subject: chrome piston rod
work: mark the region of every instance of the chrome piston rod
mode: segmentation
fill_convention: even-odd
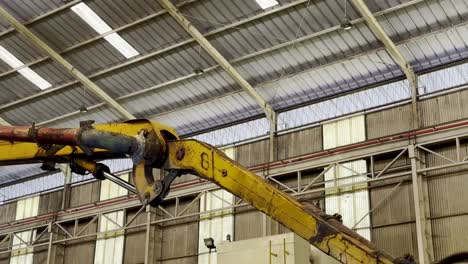
[[[107,172],[103,172],[103,176],[107,179],[121,187],[126,189],[132,193],[135,194],[137,193],[135,186],[122,179],[117,176]]]

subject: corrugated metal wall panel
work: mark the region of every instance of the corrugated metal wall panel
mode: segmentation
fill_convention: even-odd
[[[255,142],[249,144],[241,145],[236,148],[236,161],[242,165],[248,167],[261,164],[267,163],[269,160],[269,140],[263,140]]]
[[[466,191],[468,188],[468,166],[464,166],[460,167],[448,168],[428,173],[430,176],[427,181],[431,217],[437,217],[462,213],[468,213],[468,205],[466,202],[468,199],[468,194]],[[451,159],[456,160],[456,147],[442,147],[440,148],[429,148],[440,154]],[[449,162],[432,154],[428,154],[426,157],[427,166],[431,167],[449,163]],[[461,144],[461,157],[465,157],[467,152],[466,144]]]
[[[162,263],[186,263],[195,264],[197,263],[198,245],[198,229],[199,225],[198,222],[199,216],[194,217],[190,217],[183,219],[172,221],[162,224],[162,254],[160,258]],[[186,210],[185,214],[195,213],[199,212],[199,204],[196,203]],[[185,208],[192,200],[182,200],[178,203],[181,208]],[[170,212],[174,212],[174,203],[163,207]]]
[[[308,184],[314,181],[314,185],[315,188],[311,187],[307,190],[318,188],[323,188],[324,177],[322,176],[315,180],[314,180],[322,171],[323,173],[323,168],[319,168],[313,170],[305,171],[301,171],[301,179],[300,183],[301,185],[301,189],[305,188]],[[274,177],[277,181],[278,180],[284,185],[296,190],[298,189],[298,177],[297,173],[293,173]],[[324,197],[324,192],[316,192],[312,193],[301,195],[301,201],[315,201],[319,200]],[[274,182],[269,182],[277,188],[281,190],[285,190],[285,187]]]
[[[423,127],[431,126],[456,120],[462,119],[468,117],[468,106],[464,99],[468,97],[468,90],[464,90],[437,97],[431,98],[426,100],[422,100],[419,105],[420,113],[421,117],[420,117]]]
[[[282,135],[277,137],[277,152],[278,159],[284,159],[318,151],[322,149],[322,135],[321,127],[314,127]],[[237,146],[236,149],[236,160],[241,164],[248,167],[269,162],[269,140],[262,140]]]
[[[367,133],[368,139],[372,139],[380,137],[387,135],[391,135],[411,130],[411,105],[404,105],[368,114],[366,116]]]
[[[466,172],[456,173],[448,175],[432,177],[428,179],[429,202],[430,206],[431,216],[436,217],[462,213],[468,213],[468,205],[466,202],[468,199],[468,173]]]
[[[277,139],[277,156],[278,160],[294,157],[310,153],[316,152],[322,150],[322,129],[319,125],[318,127],[314,127],[295,132],[290,133],[278,136]]]
[[[124,258],[124,262],[129,264],[134,263],[144,263],[145,259],[145,247],[141,245],[146,238],[146,227],[141,227],[137,228],[133,228],[126,231],[125,238]],[[143,210],[135,219],[129,226],[133,226],[142,224],[146,223],[147,214]],[[125,218],[130,219],[136,215],[137,209],[133,210],[128,210]],[[159,237],[154,235],[154,244]]]
[[[415,224],[409,223],[411,224],[404,224],[393,226],[380,227],[372,229],[372,241],[378,248],[383,250],[387,252],[396,257],[401,257],[408,253],[414,256],[418,256],[417,255],[416,229]]]
[[[449,142],[444,145],[434,146],[425,146],[429,149],[452,160],[456,160],[457,158],[456,153],[455,140],[451,141],[453,142]],[[428,167],[433,167],[437,166],[450,164],[451,162],[431,153],[426,153],[426,162]],[[468,170],[468,164],[463,166],[458,166],[450,168],[441,169],[434,171],[430,171],[426,173],[429,175],[439,175],[443,174],[446,175],[450,173],[461,172],[459,171]],[[460,140],[460,155],[461,159],[468,155],[468,142],[464,140]]]
[[[262,236],[262,228],[263,222],[262,224],[263,213],[259,211],[254,208],[249,206],[250,207],[245,207],[235,209],[234,224],[234,238],[236,241],[257,238]]]
[[[67,243],[64,248],[64,263],[81,264],[94,264],[95,243],[94,239],[84,239]],[[97,222],[93,222],[88,228],[83,231],[82,235],[89,235],[95,233],[97,230]],[[83,221],[78,224],[78,230],[82,230],[86,226],[87,222]],[[68,232],[73,232],[74,223],[70,223],[67,227]]]
[[[34,264],[40,264],[47,263],[48,249],[48,245],[43,245],[41,246],[37,246],[34,248],[33,263]],[[62,248],[59,247],[55,259],[56,262],[54,263],[61,263],[61,256],[63,251],[58,251]],[[49,236],[45,234],[43,237],[45,239]]]
[[[382,155],[374,156],[374,170],[376,174],[378,173],[386,167],[400,152],[400,150],[397,150],[399,151],[389,153],[385,155]],[[410,166],[410,160],[406,154],[404,154],[399,158],[398,158],[392,166],[388,168],[387,173],[398,170],[399,171],[406,169]]]
[[[387,199],[378,206],[371,214],[371,221],[372,225],[371,234],[372,241],[380,248],[390,253],[397,258],[407,253],[416,256],[416,231],[413,223],[410,222],[414,220],[414,206],[412,192],[412,185],[409,183],[404,183],[388,197],[386,196],[398,182],[403,179],[403,178],[390,179],[379,182],[371,183],[372,188],[369,190],[370,196],[370,207],[374,208],[385,198]],[[374,164],[374,168],[377,174],[399,153],[395,152],[390,155],[380,155],[375,157]],[[410,162],[406,155],[402,155],[391,168],[392,172],[399,172],[409,170],[408,166]]]
[[[39,205],[38,215],[41,215],[54,212],[57,212],[61,210],[62,198],[63,191],[56,191],[54,192],[48,193],[41,196],[40,200]]]
[[[8,253],[0,253],[0,264],[9,264],[10,260],[10,254]]]
[[[372,225],[375,226],[390,225],[414,220],[414,208],[412,190],[412,186],[408,183],[404,183],[387,199],[376,209],[371,213]],[[370,190],[371,208],[375,207],[391,190],[395,185],[389,185],[382,187],[375,187]],[[379,239],[385,239],[384,237]]]
[[[16,212],[17,202],[9,202],[11,203],[3,204],[0,207],[0,224],[11,222],[15,220]]]
[[[75,186],[71,189],[70,198],[70,207],[76,207],[87,204],[93,203],[99,201],[99,193],[101,181],[96,181],[96,182],[88,183],[76,186]]]
[[[463,215],[459,216],[432,220],[432,230],[433,236],[434,254],[435,262],[451,254],[466,251],[466,240],[468,236],[468,228],[466,228],[466,224],[468,221],[468,215]]]

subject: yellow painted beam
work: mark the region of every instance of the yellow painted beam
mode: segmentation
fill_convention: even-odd
[[[201,177],[215,183],[276,220],[298,235],[307,240],[313,245],[332,257],[343,263],[393,263],[393,257],[377,249],[371,243],[347,228],[334,219],[325,220],[325,214],[313,206],[300,203],[291,196],[281,191],[229,158],[222,152],[207,144],[194,140],[179,140],[168,143],[168,159],[164,167],[168,169],[177,169],[192,170]]]

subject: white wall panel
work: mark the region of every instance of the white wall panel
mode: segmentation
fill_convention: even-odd
[[[124,231],[119,229],[123,226],[124,222],[124,210],[115,212],[108,213],[100,217],[99,222],[99,232],[106,232],[98,236],[96,243],[95,256],[94,263],[99,264],[121,264],[123,260],[124,238]]]
[[[213,238],[216,245],[226,240],[226,236],[229,235],[234,239],[234,224],[233,209],[224,210],[200,215],[199,230],[199,251],[198,264],[217,264],[217,259],[216,252],[208,253],[209,252],[204,243],[204,238]],[[234,204],[234,196],[230,193],[224,190],[216,190],[206,193],[208,194],[202,196],[200,200],[200,212],[204,212],[230,206]],[[224,153],[230,158],[234,159],[235,155],[235,148],[229,148],[224,150]]]
[[[16,215],[16,220],[20,220],[26,218],[33,217],[38,215],[39,202],[40,196],[35,196],[33,197],[26,198],[24,199],[18,200],[17,204]]]
[[[366,188],[368,184],[360,184],[351,186],[333,189],[326,191],[325,205],[325,209],[328,214],[338,213],[342,215],[344,226],[353,227],[369,210],[369,194]],[[329,123],[323,126],[323,135],[324,149],[328,149],[363,141],[365,140],[365,120],[363,115],[353,117]],[[352,162],[336,165],[325,174],[325,187],[330,187],[361,182],[367,179],[367,176],[359,174],[367,172],[366,160],[358,160]],[[368,215],[359,223],[357,232],[367,239],[370,239],[370,219]]]
[[[227,235],[229,235],[233,238],[234,231],[233,226],[234,222],[233,211],[232,209],[225,210],[200,215],[199,232],[199,253],[198,264],[216,264],[216,253],[214,252],[208,254],[209,251],[204,244],[204,238],[213,238],[215,242],[215,245],[220,243],[226,240]],[[234,196],[230,193],[224,190],[215,190],[203,195],[200,201],[200,210],[201,212],[213,210],[233,205],[234,201]]]
[[[10,264],[33,264],[33,248],[24,243],[30,243],[34,239],[36,231],[30,231],[27,231],[16,233],[13,239],[12,252],[10,260]],[[39,203],[40,196],[34,196],[23,199],[17,201],[16,214],[15,220],[19,220],[36,216],[38,215]]]
[[[103,180],[102,182],[101,180],[100,196],[100,200],[106,200],[118,197],[127,195],[128,191],[124,188],[123,188],[108,180]],[[119,175],[117,176],[124,180],[128,181],[129,177],[129,173]]]
[[[365,140],[365,119],[364,115],[360,115],[350,118],[344,119],[329,123],[323,125],[323,139],[324,149],[328,149],[358,142]]]
[[[352,186],[326,190],[325,209],[328,214],[338,213],[342,215],[344,224],[351,228],[369,211],[369,196],[366,184],[359,184]],[[346,184],[361,182],[366,180],[366,176],[357,174],[366,172],[366,160],[359,160],[357,161],[342,164],[343,166],[338,165],[328,171],[325,175],[325,187],[331,187]],[[370,218],[366,217],[359,223],[357,232],[370,240],[370,232],[368,228],[370,225]]]
[[[227,155],[225,156],[227,156],[232,159],[235,159],[235,152],[236,148],[232,147],[231,148],[227,148],[222,151]]]
[[[124,210],[105,214],[106,215],[100,216],[98,232],[106,232],[102,235],[99,235],[96,243],[94,264],[120,264],[123,262],[124,240],[124,232],[118,229],[122,227],[124,222]],[[100,200],[107,200],[127,195],[128,191],[125,189],[108,180],[101,181],[100,194]],[[129,177],[129,173],[118,175],[122,180],[128,181]]]
[[[12,251],[10,260],[10,264],[33,264],[33,248],[28,246],[26,243],[31,243],[35,239],[36,231],[27,231],[16,233],[13,237]]]

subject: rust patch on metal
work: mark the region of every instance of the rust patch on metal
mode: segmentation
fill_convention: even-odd
[[[185,149],[182,147],[181,147],[177,150],[176,155],[177,160],[182,160],[184,158],[185,154]]]
[[[351,245],[352,244],[360,248],[365,251],[367,256],[376,260],[377,263],[380,263],[379,259],[384,259],[393,260],[393,257],[386,253],[382,251],[377,249],[372,243],[355,232],[343,225],[338,217],[328,215],[319,208],[315,206],[309,202],[302,202],[305,210],[309,211],[310,214],[317,216],[317,235],[309,239],[309,243],[317,245],[324,241],[337,236],[338,234],[342,234],[340,240]]]

